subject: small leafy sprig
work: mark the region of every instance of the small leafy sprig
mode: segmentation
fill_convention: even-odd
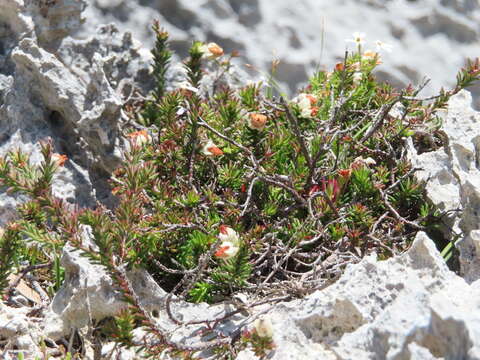
[[[169,49],[168,45],[168,41],[169,35],[165,30],[161,28],[158,21],[154,21],[152,28],[155,34],[156,38],[154,49],[152,50],[153,60],[153,75],[156,82],[156,86],[153,94],[156,101],[160,101],[163,97],[165,92],[166,84],[165,76],[171,59],[172,53]]]

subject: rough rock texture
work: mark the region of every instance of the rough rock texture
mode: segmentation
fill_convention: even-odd
[[[68,156],[69,160],[64,168],[57,174],[54,189],[59,197],[84,206],[93,205],[98,200],[109,203],[109,195],[106,189],[106,176],[115,168],[121,158],[120,147],[123,141],[119,134],[119,124],[125,92],[129,92],[137,80],[148,86],[148,62],[139,54],[130,34],[121,35],[113,25],[100,27],[96,35],[81,41],[66,37],[82,23],[81,13],[87,4],[83,1],[63,0],[53,1],[35,1],[7,0],[0,2],[0,96],[0,155],[17,147],[30,153],[33,162],[40,161],[38,141],[53,138],[55,150]],[[16,200],[1,193],[0,226],[13,217]]]
[[[480,115],[470,108],[471,96],[464,91],[450,101],[442,127],[449,144],[434,152],[418,154],[411,144],[410,153],[414,165],[424,169],[416,174],[427,183],[427,192],[432,202],[448,213],[447,224],[451,233],[466,234],[458,243],[463,278],[448,270],[431,240],[421,232],[407,253],[382,262],[371,256],[347,268],[345,274],[333,285],[298,301],[254,309],[272,321],[275,347],[270,359],[480,359],[480,176]],[[122,103],[141,82],[144,92],[151,88],[146,52],[128,33],[120,33],[114,25],[100,26],[95,34],[80,40],[68,36],[81,27],[81,12],[87,3],[82,0],[0,0],[0,156],[17,147],[30,152],[33,161],[40,161],[38,141],[52,137],[57,152],[66,154],[70,160],[56,176],[54,192],[63,199],[89,206],[99,200],[109,203],[104,180],[120,159],[123,142],[121,135]],[[327,1],[305,0],[288,9],[283,1],[156,1],[96,0],[89,14],[97,14],[85,24],[102,21],[98,10],[105,10],[105,16],[122,21],[141,37],[153,39],[148,28],[159,10],[173,36],[173,46],[185,52],[193,36],[219,42],[228,50],[239,49],[257,66],[264,67],[271,61],[272,42],[268,36],[275,33],[277,53],[284,60],[277,75],[282,80],[294,85],[319,63],[331,65],[344,50],[344,40],[355,30],[369,32],[395,45],[395,55],[386,58],[385,72],[391,72],[393,81],[400,83],[418,79],[424,73],[433,77],[437,86],[452,77],[464,55],[468,55],[478,39],[479,3],[475,0],[408,1],[352,0]],[[67,279],[44,314],[32,308],[12,308],[0,303],[0,341],[6,341],[8,353],[0,355],[16,359],[15,349],[24,350],[27,358],[39,353],[38,342],[45,336],[56,340],[68,335],[72,328],[87,328],[92,322],[115,314],[124,305],[105,271],[66,246],[62,259]],[[171,340],[190,345],[201,338],[197,326],[178,328],[167,316],[165,310],[166,293],[144,272],[133,272],[129,277],[143,305],[163,330],[171,333]],[[173,312],[179,319],[217,318],[234,307],[228,304],[209,306],[173,301]],[[14,216],[15,205],[23,199],[0,194],[0,226]],[[228,334],[246,324],[244,314],[239,313],[219,330]],[[321,59],[321,21],[325,19],[325,47]],[[238,359],[256,359],[250,348],[239,353]],[[181,70],[172,68],[171,80],[182,80]],[[123,351],[117,358],[132,359],[134,354]],[[108,344],[101,350],[105,357],[114,345]],[[375,15],[378,20],[365,23],[364,19]],[[90,351],[85,358],[94,358]]]
[[[342,59],[346,46],[345,40],[355,31],[365,32],[367,36],[366,48],[375,49],[374,41],[381,40],[394,45],[393,53],[384,55],[385,64],[379,68],[378,75],[398,86],[404,86],[411,82],[418,84],[425,75],[433,80],[426,92],[437,92],[440,87],[453,84],[457,70],[464,64],[465,58],[477,56],[480,36],[480,3],[476,0],[301,0],[293,2],[286,0],[243,0],[170,0],[166,1],[148,0],[137,1],[127,0],[91,0],[86,12],[87,20],[82,30],[85,35],[99,23],[114,22],[129,30],[147,46],[151,47],[153,40],[149,29],[153,19],[158,18],[171,34],[173,47],[184,57],[193,39],[219,42],[227,51],[238,50],[242,57],[241,63],[250,63],[264,72],[268,72],[275,57],[282,60],[275,76],[282,82],[287,83],[292,89],[305,82],[308,76],[318,67],[331,68],[334,63]],[[480,87],[476,86],[475,94],[480,94]],[[354,50],[351,43],[349,49]]]
[[[364,258],[359,264],[348,266],[346,271],[336,283],[323,291],[319,291],[300,301],[280,305],[269,314],[274,328],[274,338],[277,348],[272,359],[304,359],[309,357],[328,359],[475,359],[480,357],[480,283],[470,285],[449,270],[431,240],[423,233],[419,233],[412,247],[407,253],[379,263],[374,257]]]
[[[458,240],[457,246],[460,252],[460,262],[462,275],[469,284],[480,278],[480,118],[480,114],[471,108],[472,97],[468,91],[462,91],[450,100],[446,116],[444,117],[441,129],[445,135],[447,140],[444,147],[433,152],[429,152],[418,155],[410,141],[410,156],[413,166],[423,169],[415,174],[420,181],[426,181],[427,196],[442,212],[446,212],[444,219],[447,226],[445,233],[449,239]],[[460,235],[460,239],[455,239],[456,235]]]
[[[0,339],[5,339],[5,344],[1,343],[4,347],[5,353],[1,354],[3,359],[7,360],[12,359],[17,359],[18,351],[22,351],[27,359],[32,358],[40,353],[39,342],[42,336],[41,327],[41,320],[28,315],[33,309],[26,307],[17,308],[9,307],[0,302]]]
[[[419,233],[410,249],[407,253],[385,261],[377,261],[375,256],[366,257],[358,264],[348,266],[345,272],[336,283],[303,299],[254,310],[271,320],[273,327],[273,340],[276,346],[270,359],[304,359],[309,358],[336,359],[480,359],[480,281],[470,284],[449,270],[432,241],[423,233]],[[111,316],[124,306],[118,294],[113,290],[111,280],[103,269],[89,263],[75,251],[66,247],[61,261],[67,273],[65,283],[55,297],[42,325],[44,335],[55,340],[67,335],[72,327],[81,328],[96,320]],[[178,327],[168,318],[165,309],[166,293],[144,272],[137,271],[129,274],[129,278],[142,304],[148,311],[161,329],[172,336],[171,340],[184,344],[192,344],[199,340],[197,324],[183,329]],[[230,305],[208,306],[204,304],[191,304],[183,302],[174,302],[173,311],[176,317],[185,321],[202,318],[215,318],[234,308]],[[230,333],[243,323],[245,316],[239,313],[220,329],[225,333]],[[239,359],[256,359],[248,349],[239,354]],[[27,322],[17,334],[22,338],[32,324]]]
[[[70,328],[82,328],[89,325],[95,320],[99,320],[116,315],[119,311],[125,307],[121,294],[116,290],[112,280],[104,268],[99,265],[93,265],[78,251],[67,245],[63,250],[61,263],[65,270],[65,282],[55,296],[44,319],[43,327],[45,335],[52,339],[57,340],[71,332]],[[141,304],[152,316],[161,328],[168,332],[172,332],[172,340],[178,340],[186,336],[191,338],[186,343],[195,341],[193,333],[199,330],[198,325],[182,329],[176,333],[178,326],[169,320],[165,310],[166,292],[158,286],[148,273],[139,270],[126,273]],[[176,317],[183,321],[199,320],[199,313],[205,318],[213,318],[218,317],[231,309],[231,305],[208,306],[207,304],[195,304],[177,301],[173,298],[172,309]],[[223,327],[223,331],[234,331],[233,323],[237,321],[233,317],[230,326]]]

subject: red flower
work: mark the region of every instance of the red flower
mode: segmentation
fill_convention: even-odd
[[[351,169],[340,169],[339,171],[338,169],[338,174],[343,178],[349,178],[351,175]]]

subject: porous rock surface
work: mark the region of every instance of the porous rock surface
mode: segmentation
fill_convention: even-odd
[[[448,269],[433,242],[423,233],[419,233],[409,251],[404,254],[385,261],[377,261],[374,256],[364,258],[360,263],[348,266],[344,274],[336,283],[301,300],[278,305],[269,314],[273,327],[276,347],[272,359],[401,359],[480,359],[480,282],[469,284]]]
[[[360,263],[348,266],[345,272],[337,282],[302,299],[270,306],[259,307],[253,310],[272,321],[274,348],[270,355],[271,359],[441,359],[480,359],[480,280],[470,284],[449,270],[432,241],[425,233],[418,233],[413,245],[406,253],[384,261],[378,261],[374,255],[364,258]],[[41,336],[54,341],[70,333],[71,329],[81,329],[92,325],[94,321],[111,316],[125,306],[106,272],[98,266],[89,264],[78,252],[66,247],[61,261],[67,273],[65,281],[42,320],[28,318],[17,309],[0,307],[0,319],[7,319],[0,326],[0,336],[9,337],[11,343],[25,350],[25,343],[34,344]],[[144,308],[152,315],[156,325],[171,336],[171,340],[185,345],[198,343],[200,326],[195,324],[187,328],[178,327],[168,317],[165,310],[166,293],[144,272],[134,271],[128,276]],[[172,309],[176,317],[184,321],[221,317],[224,313],[233,310],[232,304],[211,306],[174,301]],[[239,313],[220,329],[226,335],[241,326],[245,326],[245,314]],[[249,348],[238,353],[238,359],[258,359]],[[123,358],[130,359],[132,354],[126,352]]]
[[[266,74],[270,71],[272,59],[280,59],[280,64],[275,74],[276,79],[284,84],[283,90],[298,88],[319,67],[332,68],[335,62],[342,61],[347,44],[350,51],[355,50],[354,46],[345,42],[356,31],[366,33],[367,42],[363,48],[375,50],[374,41],[380,40],[393,45],[393,53],[384,53],[384,64],[379,67],[377,75],[391,81],[394,85],[404,87],[410,83],[419,84],[426,75],[432,82],[425,92],[434,94],[443,86],[450,86],[454,83],[457,70],[464,65],[465,59],[477,56],[480,37],[480,2],[475,0],[299,0],[294,2],[287,0],[161,0],[91,0],[86,23],[82,28],[82,34],[88,33],[99,23],[114,22],[129,30],[147,46],[151,47],[153,41],[149,29],[154,18],[158,18],[171,34],[173,48],[184,57],[193,39],[217,42],[228,51],[239,50],[241,57],[239,64],[249,63]],[[480,86],[476,86],[473,93],[480,94]],[[480,100],[475,106],[480,107]]]
[[[100,27],[95,35],[83,40],[73,40],[67,36],[82,24],[81,14],[87,3],[82,0],[33,1],[13,0],[2,0],[0,7],[0,155],[17,148],[30,154],[33,162],[40,162],[39,141],[51,138],[56,152],[67,155],[69,160],[56,176],[54,187],[55,194],[63,199],[85,206],[93,206],[97,200],[109,203],[109,195],[105,180],[121,159],[120,147],[123,142],[120,132],[120,123],[127,82],[131,83],[130,88],[136,82],[148,85],[148,62],[139,54],[130,34],[122,34],[112,25]],[[0,192],[0,226],[14,216],[16,200]]]
[[[446,221],[451,230],[445,234],[458,233],[462,278],[449,270],[430,239],[420,232],[408,253],[378,262],[373,255],[349,267],[336,283],[301,300],[254,309],[272,321],[275,347],[270,359],[480,359],[480,240],[478,190],[480,117],[470,106],[471,96],[463,91],[450,101],[442,129],[448,141],[444,147],[434,152],[420,154],[411,146],[410,151],[413,165],[424,169],[418,172],[419,179],[427,181],[427,192],[432,202],[445,211],[454,210]],[[64,199],[88,206],[108,196],[101,173],[108,174],[120,160],[123,141],[121,135],[122,104],[134,85],[148,91],[148,66],[143,51],[129,33],[122,34],[114,25],[100,26],[95,34],[81,40],[69,37],[81,24],[81,13],[86,4],[83,0],[30,1],[16,0],[0,0],[0,155],[18,147],[31,153],[33,161],[40,161],[38,141],[51,137],[57,152],[66,153],[70,160],[55,179],[55,193]],[[15,351],[24,349],[27,358],[40,354],[39,343],[42,338],[56,340],[69,334],[73,328],[88,330],[92,323],[112,315],[125,306],[105,271],[66,246],[62,259],[67,279],[45,313],[29,308],[12,308],[0,303],[0,338],[6,339],[6,358],[15,358]],[[225,20],[210,25],[225,35],[224,39],[208,38],[228,47],[230,16],[234,16],[244,28],[255,26],[268,30],[265,18],[275,24],[274,15],[280,13],[293,16],[302,9],[279,10],[282,2],[270,2],[275,11],[266,11],[267,2],[255,1],[235,2],[209,1],[163,1],[156,4],[164,11],[170,11],[170,21],[180,24],[193,23],[192,29],[173,30],[174,46],[186,47],[191,35],[200,35],[201,22],[194,20],[205,15],[193,11],[200,6]],[[437,30],[439,19],[461,30],[450,36],[463,45],[448,55],[461,55],[469,49],[477,25],[472,23],[478,16],[478,2],[441,0],[431,22],[418,21],[424,28],[425,38],[435,39],[437,45],[447,40]],[[197,328],[178,329],[165,314],[166,293],[144,272],[128,274],[141,302],[164,331],[172,331],[172,341],[195,343],[199,338]],[[335,3],[348,14],[347,4],[365,16],[374,11],[392,10],[395,6],[432,9],[433,2],[359,1],[357,5],[345,0]],[[185,320],[199,317],[215,318],[232,309],[232,305],[206,306],[173,301],[173,312],[178,317]],[[18,199],[0,193],[0,225],[12,218]],[[220,330],[227,334],[245,325],[245,315],[240,313]],[[353,30],[344,25],[347,31],[338,34],[338,41],[325,43],[325,53],[340,53],[327,46],[344,46],[343,40]],[[307,45],[303,45],[289,55],[308,63]],[[120,11],[130,4],[130,12],[141,7],[137,3],[117,0],[115,7]],[[404,31],[403,39],[414,39],[415,32],[400,21],[399,29]],[[238,359],[256,359],[250,348],[238,354]],[[96,9],[113,6],[110,0],[97,0]],[[117,358],[132,359],[135,354],[122,350]],[[264,40],[246,37],[258,49]],[[109,344],[100,350],[106,356],[113,344]],[[437,81],[443,81],[443,71],[433,75]],[[426,52],[438,55],[438,51],[427,47]],[[332,5],[318,1],[326,10]],[[393,74],[399,76],[394,60]],[[131,16],[128,11],[124,16],[127,23]],[[281,73],[295,73],[287,67]],[[88,352],[84,358],[93,358],[93,352]]]
[[[415,174],[418,180],[426,182],[427,196],[436,207],[444,213],[443,218],[445,225],[444,231],[447,238],[455,241],[460,254],[461,273],[467,282],[472,283],[480,278],[480,114],[471,108],[472,97],[470,93],[465,90],[450,99],[447,111],[442,122],[441,130],[445,137],[444,146],[435,151],[418,154],[413,147],[412,140],[409,139],[410,158],[413,166],[422,169]]]

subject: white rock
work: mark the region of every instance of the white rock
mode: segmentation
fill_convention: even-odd
[[[82,328],[91,324],[93,320],[99,320],[117,314],[125,306],[118,291],[114,290],[113,281],[102,266],[91,264],[86,257],[81,256],[80,252],[66,244],[61,260],[62,266],[65,270],[65,279],[63,285],[55,295],[45,319],[44,330],[48,337],[57,340],[70,333],[72,328]]]
[[[432,241],[423,233],[419,232],[409,252],[385,261],[378,261],[373,257],[364,258],[359,264],[348,266],[344,274],[336,283],[303,299],[277,306],[270,314],[273,323],[275,348],[271,359],[303,359],[310,358],[333,359],[428,359],[478,358],[480,349],[480,288],[471,286],[448,269]]]
[[[390,81],[396,86],[405,86],[410,83],[417,84],[426,76],[432,79],[424,94],[436,93],[442,86],[453,86],[457,70],[464,65],[465,58],[476,56],[479,38],[480,4],[477,0],[427,0],[419,1],[397,0],[304,0],[293,3],[287,0],[243,0],[176,0],[162,1],[146,0],[139,3],[126,0],[90,1],[86,10],[87,20],[81,33],[88,33],[99,23],[115,22],[130,31],[148,47],[152,47],[154,40],[150,28],[153,20],[159,18],[160,22],[171,34],[173,48],[183,57],[187,56],[187,51],[193,38],[206,42],[215,41],[227,51],[238,50],[241,56],[236,62],[242,65],[248,63],[267,75],[270,71],[272,60],[278,58],[281,62],[274,76],[282,85],[282,90],[298,88],[318,68],[332,69],[335,63],[342,60],[347,46],[350,51],[355,51],[355,47],[344,42],[355,31],[365,32],[367,42],[364,48],[374,50],[376,39],[393,45],[393,53],[382,54],[384,62],[376,72],[379,76]],[[480,94],[480,86],[476,86],[474,92]]]
[[[31,155],[31,161],[38,164],[41,160],[38,142],[52,137],[55,151],[67,155],[69,159],[55,176],[53,190],[55,195],[70,202],[85,206],[92,206],[99,200],[110,206],[114,203],[107,180],[112,170],[118,166],[124,141],[119,132],[119,122],[124,98],[132,92],[136,83],[141,83],[145,93],[153,86],[148,63],[140,54],[140,49],[133,49],[134,42],[130,34],[122,34],[112,25],[100,27],[97,34],[86,39],[77,40],[67,37],[82,24],[81,13],[86,3],[82,0],[34,1],[2,0],[0,7],[0,156],[4,156],[8,151],[18,148]],[[15,216],[15,207],[22,198],[17,199],[0,193],[0,227]]]
[[[466,280],[470,283],[480,278],[480,256],[477,231],[480,227],[480,114],[471,108],[472,97],[468,91],[462,91],[449,101],[448,110],[442,124],[442,129],[449,141],[443,148],[418,155],[410,139],[409,144],[409,156],[414,167],[423,168],[416,175],[419,181],[426,181],[427,196],[436,207],[449,214],[443,218],[448,227],[445,232],[448,239],[453,239],[454,233],[461,236],[457,244],[460,252],[461,271]]]
[[[25,358],[33,358],[33,355],[39,353],[39,340],[42,335],[39,318],[38,320],[27,315],[32,309],[27,307],[16,308],[10,307],[0,303],[0,338],[6,339],[6,343],[2,345],[2,358],[9,359],[17,359],[16,352],[14,349],[23,351]]]

